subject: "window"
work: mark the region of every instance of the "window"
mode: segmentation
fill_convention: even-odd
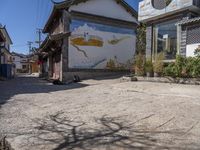
[[[173,20],[171,21],[170,21],[155,25],[154,28],[154,53],[155,55],[161,52],[164,52],[165,56],[165,59],[168,60],[174,59],[176,58],[177,48],[177,28],[175,24],[178,20]]]
[[[200,43],[200,26],[195,26],[197,27],[193,26],[195,27],[190,27],[188,28],[187,37],[187,44],[193,44]]]
[[[22,65],[22,69],[26,69],[26,65]]]

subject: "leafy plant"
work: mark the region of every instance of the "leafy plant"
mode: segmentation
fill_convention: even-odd
[[[151,59],[147,59],[145,63],[145,72],[148,73],[146,72],[151,73],[153,72],[153,64]]]
[[[163,72],[165,76],[177,77],[176,76],[177,74],[176,70],[177,72],[175,63],[170,63],[165,67]]]
[[[154,72],[159,74],[163,72],[164,64],[163,59],[164,61],[164,53],[160,52],[162,53],[157,54],[155,58],[155,60],[153,64],[153,68]]]
[[[200,44],[196,50],[195,48],[195,53],[194,51],[195,56],[200,57]]]
[[[189,58],[183,57],[178,55],[176,58],[176,62],[175,63],[171,63],[166,67],[164,69],[164,75],[174,77],[196,77],[194,78],[200,77],[200,57],[187,57]]]
[[[135,56],[135,65],[134,63],[135,74],[139,76],[143,76],[144,74],[144,69],[145,59],[144,54],[143,56],[140,52],[139,54]]]
[[[114,60],[110,59],[107,63],[106,68],[111,70],[115,70],[116,66],[116,65]]]

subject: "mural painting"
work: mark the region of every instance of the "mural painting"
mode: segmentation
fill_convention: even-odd
[[[69,42],[69,68],[88,69],[130,69],[130,64],[133,58],[135,51],[135,44],[136,38],[134,29],[129,29],[118,27],[107,25],[81,20],[72,20],[71,27],[70,25],[71,34]]]

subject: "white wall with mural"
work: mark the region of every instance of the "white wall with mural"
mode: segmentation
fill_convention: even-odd
[[[111,69],[116,68],[127,69],[130,67],[130,63],[133,59],[135,52],[136,35],[134,30],[130,29],[100,24],[82,20],[72,20],[71,27],[70,25],[71,35],[69,41],[69,68],[90,69]]]

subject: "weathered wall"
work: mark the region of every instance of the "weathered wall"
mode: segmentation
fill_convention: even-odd
[[[60,18],[56,18],[51,28],[50,32],[51,34],[55,34],[63,32],[64,28],[64,25],[62,20],[62,16],[61,14]]]
[[[67,76],[66,75],[68,71],[68,60],[69,62],[68,57],[68,43],[69,37],[64,37],[62,42],[63,42],[62,46],[61,55],[61,68],[60,77],[61,81],[66,81],[67,79],[66,80]],[[64,32],[69,32],[70,30],[70,26],[71,16],[68,11],[64,10],[63,11],[63,16],[62,14],[63,24],[63,28]]]
[[[133,22],[137,22],[136,18],[135,18],[129,13],[119,4],[114,0],[92,0],[72,6],[69,10],[70,11],[75,11],[82,12],[90,14],[102,16],[122,20]]]
[[[65,78],[64,82],[65,81],[69,81],[73,80],[75,75],[80,77],[81,80],[87,79],[91,79],[99,77],[103,77],[116,76],[121,76],[129,74],[130,73],[125,71],[123,72],[115,72],[99,71],[83,71],[79,70],[81,71],[70,71],[64,74]]]

